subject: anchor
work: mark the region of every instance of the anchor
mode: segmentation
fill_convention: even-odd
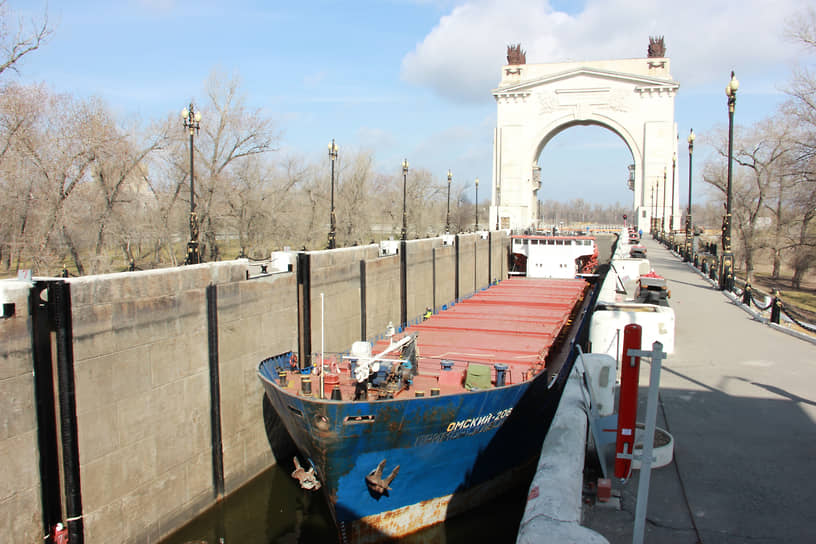
[[[388,493],[391,489],[390,484],[399,472],[400,466],[398,465],[394,468],[388,477],[384,479],[382,477],[384,468],[386,463],[386,459],[383,459],[378,465],[376,469],[372,470],[365,478],[366,484],[371,494],[377,497],[384,495],[388,496]]]
[[[314,473],[314,467],[310,467],[308,471],[303,469],[299,462],[296,456],[293,458],[295,469],[292,473],[291,476],[299,481],[301,488],[309,490],[316,490],[320,489],[321,485]]]

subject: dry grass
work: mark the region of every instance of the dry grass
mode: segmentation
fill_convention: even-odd
[[[774,289],[778,290],[783,301],[798,310],[812,322],[816,322],[816,277],[809,275],[803,280],[801,289],[793,289],[791,285],[792,271],[786,267],[782,268],[778,279],[772,278],[772,266],[768,264],[759,264],[756,268],[752,285],[754,288],[770,294]]]

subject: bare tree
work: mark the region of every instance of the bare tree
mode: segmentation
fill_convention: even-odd
[[[228,207],[226,202],[235,172],[240,169],[240,162],[249,157],[273,151],[277,136],[273,129],[272,121],[260,112],[247,110],[240,92],[238,77],[225,81],[218,73],[213,73],[207,85],[208,103],[204,110],[204,117],[201,123],[201,137],[196,140],[197,148],[196,160],[204,167],[198,169],[197,181],[200,193],[198,199],[198,213],[205,245],[210,251],[210,259],[217,256],[216,235],[222,224],[221,219]]]
[[[796,124],[792,139],[793,166],[790,175],[795,181],[791,196],[790,204],[798,221],[791,237],[794,248],[792,255],[792,263],[794,270],[792,281],[794,287],[799,288],[803,277],[816,262],[816,229],[813,225],[816,214],[816,155],[816,77],[811,66],[800,66],[794,72],[788,88],[789,100],[782,106],[782,112]],[[811,6],[795,17],[788,28],[791,38],[812,54],[816,51],[816,10]]]
[[[140,194],[147,189],[145,179],[146,160],[148,155],[163,148],[168,139],[166,127],[157,126],[142,144],[137,146],[135,130],[128,135],[116,127],[114,121],[107,112],[100,111],[99,118],[95,120],[95,134],[102,140],[91,168],[91,176],[97,191],[96,197],[98,204],[89,220],[95,227],[95,242],[93,246],[93,255],[95,259],[91,266],[91,272],[103,271],[102,262],[106,247],[106,237],[112,229],[116,230],[119,246],[123,250],[125,259],[129,261],[134,260],[130,239],[131,229],[130,224],[134,215],[131,206],[138,206]]]
[[[83,207],[87,206],[87,200],[79,199],[75,203],[69,199],[84,181],[88,180],[89,170],[99,152],[101,141],[94,132],[94,125],[87,120],[96,118],[99,114],[100,103],[94,100],[79,101],[63,96],[49,96],[40,104],[38,116],[32,128],[21,141],[26,160],[31,166],[35,194],[38,199],[38,215],[42,219],[31,249],[33,253],[31,257],[35,270],[53,265],[67,253],[73,261],[79,273],[84,273],[81,251],[75,239],[76,234],[82,232]]]
[[[36,21],[32,20],[27,24],[19,17],[14,25],[9,22],[14,16],[7,8],[5,0],[1,0],[0,5],[0,49],[2,49],[2,58],[0,58],[0,74],[9,69],[16,71],[18,62],[26,55],[36,50],[47,41],[53,32],[48,23],[47,11],[45,11],[41,19]]]
[[[337,191],[336,213],[338,232],[338,241],[340,246],[347,246],[364,242],[372,237],[372,218],[379,216],[372,195],[380,193],[379,188],[375,188],[374,157],[369,151],[353,151],[340,156],[340,162],[336,177]]]
[[[784,136],[774,131],[772,123],[766,121],[748,129],[741,129],[740,134],[747,134],[736,139],[733,159],[737,167],[733,169],[732,182],[732,227],[737,233],[747,276],[751,278],[755,265],[755,252],[768,244],[768,240],[762,240],[763,230],[759,227],[757,219],[768,209],[768,201],[778,197],[778,193],[774,192],[773,185],[779,182],[782,171],[781,166],[788,149]],[[726,161],[707,162],[703,171],[703,180],[721,193],[722,201],[724,207],[727,191]],[[727,161],[728,155],[728,138],[722,134],[714,150]]]
[[[0,224],[0,255],[7,271],[15,260],[18,269],[28,244],[27,240],[32,230],[33,217],[40,196],[35,183],[37,178],[32,174],[33,164],[28,159],[25,142],[31,139],[40,113],[40,107],[47,95],[43,87],[24,87],[13,84],[6,86],[0,94],[0,190],[4,196],[0,201],[0,214],[4,219]]]

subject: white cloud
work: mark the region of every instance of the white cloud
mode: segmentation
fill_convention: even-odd
[[[570,15],[553,9],[547,1],[511,0],[472,0],[457,7],[440,19],[437,25],[402,61],[402,78],[408,82],[431,89],[438,94],[456,101],[487,101],[498,83],[508,44],[520,43],[527,52],[527,63],[646,57],[649,36],[664,35],[668,54],[672,62],[672,76],[686,88],[727,83],[729,70],[734,69],[743,81],[784,78],[801,51],[785,37],[786,22],[803,8],[799,0],[779,0],[773,3],[762,0],[688,0],[682,3],[661,1],[651,4],[626,0],[589,0],[581,13]]]

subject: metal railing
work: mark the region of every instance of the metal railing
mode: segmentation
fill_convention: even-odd
[[[734,287],[731,291],[739,298],[742,304],[750,308],[752,306],[761,312],[770,312],[769,319],[771,323],[780,324],[783,319],[795,324],[810,333],[816,334],[816,324],[808,323],[798,309],[793,305],[782,300],[779,290],[774,289],[772,293],[768,294],[752,287],[750,282],[737,278],[732,278],[730,284]],[[718,281],[719,267],[719,259],[716,255],[716,245],[713,253],[705,252],[695,253],[690,263],[702,273],[714,281]],[[712,249],[708,247],[704,249]]]

